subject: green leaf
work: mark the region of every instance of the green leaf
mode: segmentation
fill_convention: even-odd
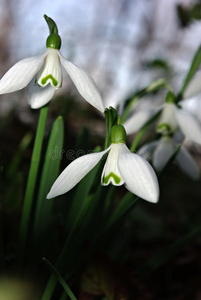
[[[172,163],[175,159],[179,152],[181,147],[181,144],[178,144],[176,148],[167,162],[161,171],[158,176],[160,176],[164,174],[164,173],[167,169]]]
[[[199,67],[201,62],[201,47],[200,45],[196,52],[193,58],[191,65],[187,74],[184,80],[181,88],[179,93],[177,97],[177,102],[182,99],[184,93],[191,79],[192,79]]]
[[[153,93],[157,91],[162,88],[166,88],[170,91],[172,91],[171,87],[167,84],[167,79],[162,78],[160,79],[155,80],[152,82],[147,86],[134,94],[132,98],[129,101],[124,111],[122,118],[122,122],[123,124],[126,120],[129,114],[131,109],[136,102],[140,99],[146,95]]]
[[[61,275],[53,265],[45,258],[43,258],[43,260],[49,268],[53,274],[54,274],[58,281],[64,289],[69,297],[70,297],[71,300],[77,300],[77,299],[73,293],[70,288],[62,277]]]
[[[72,225],[75,221],[82,207],[85,205],[84,202],[88,195],[92,187],[94,180],[96,179],[97,173],[99,170],[101,162],[100,162],[85,176],[77,186],[75,194],[72,201],[72,205],[69,212],[68,216],[67,221],[68,226],[67,227],[71,226],[72,228]]]
[[[8,179],[12,179],[10,178],[13,177],[16,172],[21,161],[25,152],[27,149],[33,137],[32,133],[28,132],[23,138],[21,141],[17,150],[8,167],[6,176],[7,176]]]

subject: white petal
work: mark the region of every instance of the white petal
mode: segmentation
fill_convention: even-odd
[[[162,138],[161,138],[157,147],[154,152],[153,157],[153,165],[157,171],[161,171],[170,158],[174,151],[174,144],[172,139],[168,137],[164,137]]]
[[[35,77],[30,83],[28,86],[28,102],[32,109],[37,109],[43,106],[49,102],[53,97],[55,93],[55,89],[50,85],[49,85],[45,87],[44,88],[35,83]]]
[[[54,88],[58,88],[61,87],[62,81],[62,74],[60,61],[59,52],[58,50],[48,48],[48,52],[44,62],[43,66],[40,71],[37,75],[37,82],[40,86],[44,87],[48,85],[49,82]]]
[[[101,159],[103,156],[110,148],[108,148],[104,151],[102,151],[98,153],[94,153],[85,155],[78,158],[68,165],[56,180],[47,196],[47,199],[53,198],[59,195],[61,195],[67,192],[73,188],[86,174],[90,172]]]
[[[184,98],[185,99],[190,98],[200,93],[201,93],[201,71],[198,71],[195,75],[191,80],[188,85],[185,91],[183,96]]]
[[[154,113],[156,111],[151,109],[149,110],[145,110],[134,113],[127,121],[123,124],[127,134],[132,134],[139,130],[151,117]]]
[[[176,159],[178,163],[178,164],[184,173],[185,173],[194,180],[198,180],[200,176],[200,171],[197,163],[187,150],[183,147],[182,147],[179,152]]]
[[[47,52],[45,51],[42,55],[36,56],[30,58],[24,59],[15,64],[12,68],[8,70],[6,74],[4,75],[0,81],[0,94],[10,93],[21,89],[28,85],[29,83],[39,70],[40,69],[42,65]]]
[[[159,196],[159,187],[157,178],[155,173],[153,169],[149,163],[144,159],[138,155],[131,153],[127,147],[120,143],[119,151],[118,168],[125,182],[127,189],[138,196],[150,202],[157,203]]]
[[[151,161],[153,156],[154,151],[157,146],[159,142],[160,141],[156,141],[146,144],[140,148],[137,152],[137,154],[144,158],[145,159],[149,161]]]
[[[197,120],[190,114],[182,109],[179,109],[175,108],[176,117],[180,127],[185,136],[190,140],[198,143],[201,144],[201,126]]]
[[[165,103],[165,105],[163,109],[162,113],[158,122],[158,124],[157,131],[163,133],[174,133],[176,130],[178,126],[177,121],[175,114],[175,104],[171,103]]]
[[[118,169],[117,163],[119,152],[119,144],[111,144],[111,148],[105,164],[104,167],[101,178],[101,183],[104,187],[105,186],[111,183],[112,184],[118,186],[124,184],[124,180],[122,179]]]
[[[101,96],[99,90],[94,81],[89,74],[88,74],[83,70],[79,67],[75,65],[63,58],[60,53],[60,55],[61,61],[66,71],[71,78],[77,89],[83,98],[87,101],[93,106],[103,113],[104,112],[104,108]]]

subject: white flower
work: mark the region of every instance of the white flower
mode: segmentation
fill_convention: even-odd
[[[157,177],[151,165],[144,159],[138,155],[130,152],[130,151],[124,143],[112,143],[108,149],[98,153],[88,154],[78,158],[71,163],[67,167],[56,180],[47,196],[48,199],[65,193],[72,189],[89,171],[93,169],[96,164],[100,161],[104,154],[109,153],[101,177],[101,184],[104,185],[112,184],[118,186],[125,184],[125,186],[129,191],[150,202],[157,203],[159,196],[159,189]]]
[[[100,111],[104,113],[104,109],[101,96],[97,86],[91,77],[83,70],[79,67],[65,59],[61,54],[59,50],[51,48],[47,48],[43,54],[22,60],[17,63],[7,71],[0,81],[0,94],[4,94],[14,92],[22,89],[29,84],[28,90],[29,94],[29,104],[33,109],[39,108],[48,103],[52,98],[56,90],[62,86],[62,73],[61,64],[67,73],[71,78],[77,89],[83,98]]]
[[[140,148],[138,152],[139,155],[141,155],[150,161],[151,160],[156,171],[160,172],[164,167],[172,155],[176,148],[176,144],[173,138],[166,136],[162,136],[158,141],[152,142]],[[181,147],[181,148],[175,159],[175,161],[183,172],[189,176],[191,178],[195,180],[198,180],[200,175],[200,171],[197,163],[188,151],[183,147]]]
[[[162,108],[162,112],[158,122],[157,130],[162,133],[174,133],[179,127],[186,138],[194,142],[201,144],[201,126],[195,117],[188,112],[182,108],[182,100],[177,107],[176,104],[168,102],[165,103]],[[141,128],[145,124],[161,107],[156,110],[147,110],[141,111],[135,115],[134,115],[123,124],[126,130],[127,134],[133,133]]]
[[[180,128],[185,137],[189,139],[191,141],[201,144],[201,127],[199,123],[194,116],[189,113],[181,107],[181,108],[177,107],[174,103],[168,103],[166,102],[161,115],[158,125],[158,127],[163,132],[163,124],[169,126],[168,133],[175,133],[178,128]],[[178,104],[182,106],[182,101]]]

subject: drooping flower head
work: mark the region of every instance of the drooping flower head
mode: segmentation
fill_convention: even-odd
[[[98,153],[87,154],[75,160],[70,164],[67,167],[56,180],[47,196],[48,199],[65,193],[72,189],[88,172],[94,168],[105,154],[109,152],[101,177],[101,184],[104,185],[112,184],[118,186],[120,186],[124,184],[127,189],[138,196],[150,202],[157,203],[159,196],[159,189],[157,177],[153,169],[149,163],[139,155],[130,152],[125,143],[126,135],[125,128],[121,125],[116,125],[112,127],[111,134],[111,145],[105,150]]]
[[[134,115],[127,120],[124,124],[126,130],[128,134],[132,134],[132,133],[136,132],[136,127],[138,131],[153,115],[157,113],[161,110],[161,114],[157,123],[157,131],[162,134],[174,134],[179,128],[185,137],[194,142],[201,144],[201,125],[197,119],[191,114],[184,109],[182,105],[182,101],[176,103],[175,95],[171,92],[167,92],[166,101],[161,108],[159,107],[153,110],[154,109],[140,111],[137,115]]]
[[[50,18],[45,15],[43,15],[49,27],[50,34],[49,35],[46,42],[46,50],[40,55],[25,59],[22,60],[17,63],[10,69],[7,72],[0,81],[0,94],[4,94],[14,92],[22,89],[28,85],[28,100],[31,108],[37,109],[48,103],[54,95],[57,89],[61,88],[63,79],[61,65],[63,65],[63,67],[71,78],[81,96],[93,106],[102,112],[104,111],[101,95],[93,79],[83,70],[79,67],[65,59],[60,53],[61,41],[56,23]]]

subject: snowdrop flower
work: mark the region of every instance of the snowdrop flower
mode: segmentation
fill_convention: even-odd
[[[44,17],[50,29],[50,34],[47,39],[46,44],[47,49],[40,55],[25,59],[22,60],[17,63],[10,69],[7,72],[0,81],[0,94],[4,94],[14,92],[22,89],[28,85],[29,103],[32,108],[36,109],[41,107],[48,103],[54,95],[56,90],[62,87],[62,73],[61,64],[72,80],[82,97],[93,106],[103,113],[104,109],[100,93],[94,81],[87,73],[77,66],[65,59],[62,55],[59,50],[61,46],[61,41],[56,24],[52,19],[44,15]]]
[[[109,152],[105,165],[102,172],[101,183],[104,186],[110,184],[110,183],[116,186],[120,186],[124,184],[129,191],[150,202],[157,203],[159,196],[159,189],[157,177],[153,169],[149,163],[139,155],[131,153],[125,144],[126,134],[124,127],[121,125],[114,125],[111,131],[111,145],[106,150],[96,153],[89,154],[82,156],[70,163],[57,179],[53,185],[47,197],[49,199],[65,193],[72,189],[89,171],[93,169],[107,152]]]
[[[180,128],[185,137],[194,142],[201,144],[201,126],[194,116],[182,108],[182,101],[177,104],[174,101],[174,97],[172,93],[168,93],[165,104],[157,109],[140,111],[135,120],[135,115],[133,116],[124,123],[125,128],[128,134],[134,133],[137,127],[139,130],[154,114],[158,112],[162,109],[161,115],[159,119],[157,127],[157,131],[164,134],[172,134],[176,132],[178,128]],[[138,127],[140,123],[140,128]]]
[[[139,155],[141,155],[150,161],[151,160],[156,171],[160,172],[166,164],[172,155],[176,148],[176,143],[172,137],[168,136],[163,136],[157,141],[155,141],[141,147],[139,151],[138,152]],[[183,172],[189,176],[191,178],[198,181],[200,172],[197,163],[188,151],[183,147],[181,147],[180,150],[175,159],[175,161]]]
[[[190,140],[197,143],[201,144],[201,127],[198,121],[191,114],[184,110],[180,104],[178,106],[174,103],[166,102],[161,115],[160,119],[158,123],[157,130],[158,132],[167,134],[171,134],[176,132],[178,128],[180,128],[184,136]]]

